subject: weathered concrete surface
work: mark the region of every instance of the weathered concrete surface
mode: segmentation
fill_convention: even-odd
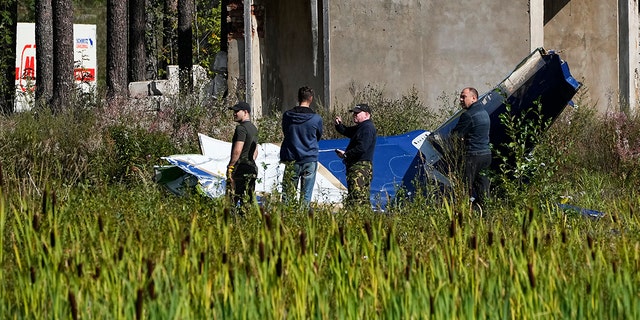
[[[385,88],[386,96],[398,97],[414,87],[427,108],[451,106],[458,91],[464,86],[474,86],[483,93],[502,80],[534,47],[540,45],[560,52],[562,58],[568,61],[573,75],[586,86],[587,97],[602,111],[620,109],[620,100],[630,100],[635,106],[640,95],[638,69],[638,17],[638,0],[479,0],[457,1],[433,0],[318,0],[318,47],[313,47],[310,1],[276,0],[254,0],[264,11],[264,39],[261,43],[262,104],[267,110],[285,110],[295,104],[297,87],[308,84],[316,90],[316,101],[332,108],[353,104],[352,88],[361,88],[369,84]],[[229,80],[230,92],[243,81],[243,42],[235,39],[229,42]]]
[[[619,93],[618,46],[620,39],[618,35],[618,0],[582,0],[580,1],[556,1],[556,7],[552,6],[554,1],[545,1],[545,12],[544,43],[546,49],[554,49],[561,53],[561,57],[568,62],[572,73],[575,78],[583,83],[592,103],[597,103],[598,110],[604,111],[619,107]]]
[[[330,103],[334,106],[353,103],[350,87],[361,87],[368,84],[383,86],[389,96],[401,96],[414,86],[426,106],[436,108],[444,103],[439,99],[443,94],[450,96],[466,86],[474,86],[482,92],[489,89],[503,79],[530,51],[528,1],[520,0],[496,0],[492,1],[472,0],[461,3],[456,1],[392,0],[379,1],[361,0],[329,1],[328,21],[330,33],[329,62]]]
[[[317,60],[314,64],[310,1],[270,0],[265,3],[265,51],[263,62],[263,90],[264,96],[268,99],[267,104],[281,110],[285,110],[297,105],[297,91],[299,87],[307,85],[313,88],[316,93],[315,105],[323,102],[323,69],[322,58],[323,54],[322,41],[322,20],[319,21],[319,28],[317,52]],[[320,10],[318,18],[322,19],[322,14]]]

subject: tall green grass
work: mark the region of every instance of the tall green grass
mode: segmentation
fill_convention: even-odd
[[[178,199],[152,182],[152,165],[161,163],[159,157],[172,153],[197,152],[197,131],[228,140],[234,126],[222,103],[183,99],[163,105],[159,110],[139,104],[108,110],[95,106],[54,116],[42,111],[5,116],[0,121],[0,305],[3,318],[505,318],[637,318],[640,314],[637,285],[640,281],[640,245],[637,152],[638,118],[616,114],[597,115],[586,107],[567,109],[546,134],[536,151],[538,159],[558,158],[551,176],[533,181],[527,188],[513,189],[519,196],[491,199],[481,215],[455,194],[442,197],[429,193],[418,195],[411,201],[401,200],[385,214],[317,206],[312,212],[282,205],[276,196],[266,197],[262,207],[256,207],[244,217],[232,215],[222,200],[213,200],[194,193]],[[424,117],[385,119],[395,108],[418,109],[421,103],[410,96],[390,100],[372,87],[362,93],[377,110],[376,120],[387,134],[430,128],[438,116],[425,110]],[[555,205],[562,200],[607,213],[602,219],[592,219],[572,211],[562,211]],[[268,127],[278,122],[278,115],[260,121]],[[349,106],[337,106],[331,112],[339,114]],[[275,129],[261,138],[276,139]],[[597,128],[593,133],[585,132],[584,128]]]

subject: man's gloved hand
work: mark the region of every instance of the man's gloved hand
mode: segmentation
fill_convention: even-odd
[[[229,180],[233,180],[232,179],[233,172],[235,168],[233,165],[229,165],[227,168],[226,174],[226,178]]]

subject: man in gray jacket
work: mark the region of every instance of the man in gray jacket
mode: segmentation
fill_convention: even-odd
[[[323,122],[321,117],[310,108],[314,95],[313,90],[306,86],[298,89],[298,99],[299,105],[285,112],[282,119],[282,128],[284,136],[280,152],[280,161],[285,163],[286,167],[283,179],[283,200],[288,201],[294,198],[299,183],[300,197],[304,204],[308,206],[311,202],[316,176],[318,161],[318,142],[321,138],[323,133]]]
[[[469,191],[469,195],[474,203],[481,205],[489,193],[489,180],[482,171],[488,168],[491,165],[492,155],[489,144],[490,120],[488,113],[478,101],[478,91],[474,88],[469,87],[462,90],[459,98],[461,107],[466,110],[461,114],[456,126],[452,131],[452,136],[456,136],[463,139],[465,147],[465,158],[464,181]]]

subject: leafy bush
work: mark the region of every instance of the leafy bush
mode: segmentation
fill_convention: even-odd
[[[323,107],[319,108],[319,112],[323,118],[325,135],[326,139],[345,138],[334,130],[334,118],[339,115],[346,125],[354,125],[351,121],[352,115],[346,111],[351,109],[355,104],[362,103],[366,103],[370,105],[372,109],[372,119],[377,129],[379,135],[387,136],[400,134],[415,130],[433,130],[444,120],[453,113],[452,111],[442,108],[435,111],[422,104],[419,99],[417,90],[413,88],[410,89],[399,98],[389,98],[383,88],[368,85],[361,89],[352,88],[353,96],[353,100],[350,104],[333,106],[329,109]]]

